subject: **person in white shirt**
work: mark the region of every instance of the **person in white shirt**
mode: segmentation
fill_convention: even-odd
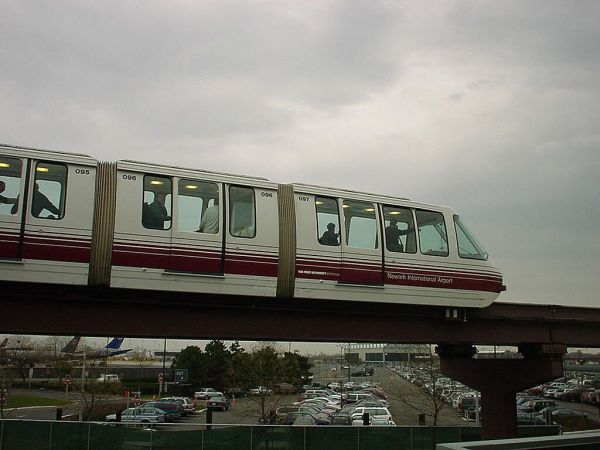
[[[215,198],[213,206],[208,207],[205,211],[200,223],[199,227],[197,231],[199,232],[215,234],[219,232],[219,215],[218,198]]]

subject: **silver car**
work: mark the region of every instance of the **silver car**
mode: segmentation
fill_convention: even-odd
[[[182,407],[181,415],[183,416],[194,413],[195,409],[195,407],[193,401],[188,397],[166,397],[168,398],[163,398],[160,400],[169,400],[176,401],[180,403]]]
[[[164,423],[165,419],[166,413],[159,408],[142,406],[132,408],[128,408],[121,413],[121,422],[130,423]],[[107,415],[105,420],[109,422],[117,422],[117,414]]]

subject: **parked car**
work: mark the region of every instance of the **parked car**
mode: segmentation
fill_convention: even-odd
[[[326,415],[322,414],[316,414],[306,411],[301,412],[302,411],[292,412],[288,413],[282,424],[288,425],[292,425],[295,421],[298,416],[308,416],[312,417],[315,421],[317,425],[329,425],[331,422],[330,418]]]
[[[160,399],[163,401],[175,401],[181,404],[181,415],[184,416],[192,413],[196,410],[192,400],[188,397],[168,397]]]
[[[207,392],[205,398],[207,401],[214,397],[221,397],[225,395],[223,393],[218,391],[213,391],[215,392]]]
[[[331,425],[352,425],[352,420],[348,414],[335,414],[331,416]]]
[[[288,383],[281,383],[275,386],[275,391],[279,394],[285,395],[296,394],[299,390],[294,386]]]
[[[119,375],[117,374],[102,374],[97,380],[97,382],[112,383],[116,383],[120,382]]]
[[[145,405],[126,409],[121,414],[121,422],[134,423],[163,423],[166,419],[166,413],[158,408]],[[105,420],[109,422],[117,422],[117,414],[106,415]]]
[[[250,389],[249,394],[254,395],[270,395],[273,393],[272,390],[269,389],[263,386],[259,386],[256,388]]]
[[[375,402],[381,400],[380,398],[369,393],[351,393],[347,395],[345,399],[345,403],[349,404],[352,403],[357,403],[364,400]]]
[[[285,405],[278,408],[277,407],[276,414],[276,423],[279,424],[283,424],[288,413],[294,412],[298,412],[299,406],[295,405]]]
[[[211,392],[215,393],[217,392],[215,389],[211,388],[201,388],[200,390],[195,392],[194,395],[197,400],[206,400],[208,397],[208,393],[212,393]]]
[[[393,418],[388,408],[381,407],[371,408],[359,407],[352,410],[352,411],[350,416],[352,420],[358,419],[362,420],[363,413],[368,413],[370,418],[386,420],[393,423]]]
[[[517,411],[517,425],[534,425],[535,423],[535,419],[532,415],[531,413],[521,412],[523,411]]]
[[[378,397],[384,400],[388,399],[387,398],[387,396],[385,393],[382,388],[376,387],[370,387],[362,389],[362,392],[369,393]]]
[[[157,401],[152,401],[142,405],[148,407],[153,407],[158,408],[162,410],[166,413],[166,421],[173,422],[181,417],[181,406],[179,402],[166,400],[161,400]]]
[[[552,425],[554,423],[558,420],[568,418],[583,419],[587,418],[587,414],[576,411],[566,408],[557,408],[544,415],[540,414],[535,417],[535,421],[536,425]],[[546,422],[546,418],[549,414],[550,418],[550,422],[549,424]]]
[[[396,423],[392,420],[382,418],[374,417],[369,417],[369,426],[396,426]],[[364,422],[362,417],[351,416],[352,422],[352,426],[364,426]]]
[[[557,406],[555,401],[551,400],[531,400],[527,402],[517,408],[522,412],[529,413],[537,413],[543,409],[549,406]]]
[[[294,426],[305,426],[316,425],[317,423],[316,419],[308,415],[300,415],[298,416],[297,416],[292,424]]]
[[[219,409],[223,411],[229,410],[231,407],[231,401],[222,395],[220,396],[214,396],[209,398],[206,402],[207,408],[215,409]]]

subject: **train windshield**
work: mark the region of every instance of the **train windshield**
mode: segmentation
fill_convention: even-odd
[[[483,260],[487,260],[489,256],[487,252],[463,222],[458,215],[454,215],[454,219],[456,230],[458,246],[459,256],[463,258]]]

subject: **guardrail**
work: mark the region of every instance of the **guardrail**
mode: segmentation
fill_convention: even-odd
[[[436,444],[480,440],[480,428],[474,427],[363,427],[309,426],[305,427],[258,425],[213,425],[208,430],[205,425],[173,424],[118,424],[112,423],[8,420],[0,420],[0,450],[20,450],[28,448],[42,448],[52,450],[78,450],[157,449],[240,450],[284,449],[311,450],[329,450],[337,448],[352,450],[433,449]],[[556,435],[560,430],[555,426],[519,427],[519,435],[523,437]]]
[[[518,439],[496,440],[492,440],[464,443],[446,443],[438,445],[437,450],[488,450],[514,448],[525,450],[530,449],[559,449],[567,450],[596,449],[600,444],[600,430],[593,430],[595,431],[580,432],[558,436],[550,436]]]

